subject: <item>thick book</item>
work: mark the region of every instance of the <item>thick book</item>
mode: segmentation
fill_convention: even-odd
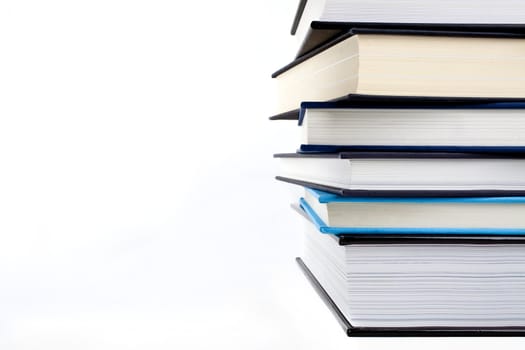
[[[444,237],[405,236],[389,239],[379,236],[367,236],[343,242],[339,236],[320,234],[311,223],[306,223],[304,235],[304,255],[296,260],[316,290],[349,336],[467,336],[474,335],[497,336],[510,336],[525,335],[525,241],[522,236],[478,237],[466,240],[462,237]]]
[[[351,337],[421,337],[425,336],[432,337],[447,337],[486,336],[492,337],[497,336],[525,336],[525,326],[500,326],[476,327],[472,326],[452,327],[451,326],[429,327],[422,326],[416,327],[372,327],[354,326],[342,312],[340,307],[334,301],[315,276],[309,269],[299,256],[296,260],[300,268],[319,296],[335,317],[347,335]]]
[[[378,197],[476,197],[501,196],[525,196],[525,154],[504,152],[481,153],[443,152],[351,151],[335,153],[287,153],[274,155],[278,162],[278,170],[277,180],[321,190],[343,196]]]
[[[427,33],[389,29],[374,29],[354,28],[354,29],[304,56],[300,57],[276,72],[271,76],[276,79],[277,104],[273,114],[282,114],[297,110],[303,101],[327,101],[351,94],[407,96],[478,97],[525,98],[525,38],[495,37],[478,37],[455,35],[448,33]]]
[[[525,32],[525,6],[522,2],[513,0],[504,0],[496,2],[489,0],[451,0],[428,2],[422,3],[416,0],[403,1],[373,0],[362,1],[358,0],[343,1],[335,0],[300,0],[294,18],[291,31],[300,47],[297,54],[299,56],[311,50],[344,31],[357,26],[374,28],[379,26],[383,27],[387,26],[408,29],[417,29],[480,32],[520,33]]]
[[[356,149],[430,150],[445,151],[516,151],[525,152],[525,100],[517,101],[494,102],[489,100],[478,99],[469,102],[459,99],[454,104],[451,100],[443,102],[402,98],[392,98],[380,97],[375,104],[365,106],[359,99],[355,102],[349,97],[343,101],[333,102],[301,102],[298,126],[302,151],[336,151]]]
[[[525,197],[480,197],[446,198],[439,197],[427,198],[413,198],[401,197],[395,198],[343,197],[306,187],[304,197],[300,198],[300,206],[321,233],[338,235],[343,234],[396,234],[400,235],[417,234],[474,235],[525,235]]]

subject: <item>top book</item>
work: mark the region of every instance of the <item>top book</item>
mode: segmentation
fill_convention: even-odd
[[[294,20],[291,31],[301,46],[298,51],[297,58],[345,29],[357,26],[373,27],[379,24],[392,24],[399,28],[402,24],[406,29],[426,27],[428,29],[479,32],[484,31],[494,32],[523,33],[525,29],[525,2],[518,0],[448,0],[432,1],[410,0],[397,1],[385,0],[300,0]]]

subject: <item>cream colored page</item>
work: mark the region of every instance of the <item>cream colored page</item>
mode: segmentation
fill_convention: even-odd
[[[472,96],[521,97],[525,96],[525,40],[520,39],[412,36],[372,35],[358,35],[360,58],[358,93],[427,96]]]
[[[299,108],[300,103],[304,101],[323,101],[356,91],[355,90],[357,85],[357,70],[358,66],[357,43],[357,37],[351,37],[326,50],[294,67],[277,77],[277,82],[278,112],[283,112]]]

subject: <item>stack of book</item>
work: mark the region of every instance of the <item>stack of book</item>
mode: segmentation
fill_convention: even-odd
[[[297,120],[301,142],[296,152],[275,155],[279,163],[278,180],[304,187],[304,195],[298,199],[296,209],[305,219],[305,251],[298,264],[349,335],[451,335],[525,335],[525,29],[525,11],[516,11],[513,6],[525,4],[504,0],[496,5],[491,1],[454,1],[454,6],[447,7],[443,2],[418,2],[310,0],[300,2],[292,32],[301,33],[301,45],[296,58],[274,74],[278,99],[273,120]]]

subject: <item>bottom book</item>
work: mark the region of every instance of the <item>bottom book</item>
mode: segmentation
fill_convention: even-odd
[[[419,237],[394,236],[386,242],[379,237],[375,240],[369,236],[362,241],[332,235],[320,234],[311,223],[306,231],[304,257],[295,259],[320,296],[331,310],[349,336],[525,336],[525,240],[520,237],[470,237],[466,240],[460,237],[446,237],[441,243],[439,236]]]

